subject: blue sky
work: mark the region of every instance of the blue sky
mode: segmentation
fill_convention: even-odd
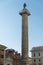
[[[43,46],[43,0],[0,0],[0,44],[2,44],[8,47],[8,48],[12,48],[21,53],[21,40],[22,42],[21,38],[22,34],[21,36],[22,32],[21,34],[22,28],[21,30],[22,26],[22,19],[20,15],[19,16],[19,12],[23,9],[23,4],[26,3],[27,4],[27,8],[30,12],[31,14],[32,15],[28,17],[28,34],[29,40],[28,38],[29,42],[28,41],[29,45],[29,50],[31,50],[33,46],[34,47],[39,46]]]

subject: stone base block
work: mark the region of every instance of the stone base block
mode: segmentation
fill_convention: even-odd
[[[20,65],[30,65],[29,59],[27,58],[23,59],[22,58]]]

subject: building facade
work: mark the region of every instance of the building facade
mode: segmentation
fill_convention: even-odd
[[[21,60],[21,56],[20,53],[17,52],[13,49],[7,49],[7,47],[3,45],[0,45],[0,65],[20,65]],[[28,56],[29,65],[31,65],[31,62],[33,60],[29,57]]]
[[[7,47],[3,45],[0,45],[0,65],[20,65],[21,58],[20,53],[17,52],[13,49],[6,49]]]
[[[32,57],[32,65],[43,65],[43,46],[39,46],[41,47],[33,47],[31,51]]]

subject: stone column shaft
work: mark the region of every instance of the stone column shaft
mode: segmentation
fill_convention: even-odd
[[[22,17],[22,58],[24,58],[28,57],[28,18],[27,14],[23,14]]]

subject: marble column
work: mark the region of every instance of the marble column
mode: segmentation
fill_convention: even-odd
[[[22,16],[22,58],[21,65],[28,65],[27,61],[29,60],[27,60],[28,56],[28,50],[29,52],[28,47],[28,17],[30,14],[31,13],[27,10],[26,5],[24,2],[23,9],[19,14]]]

